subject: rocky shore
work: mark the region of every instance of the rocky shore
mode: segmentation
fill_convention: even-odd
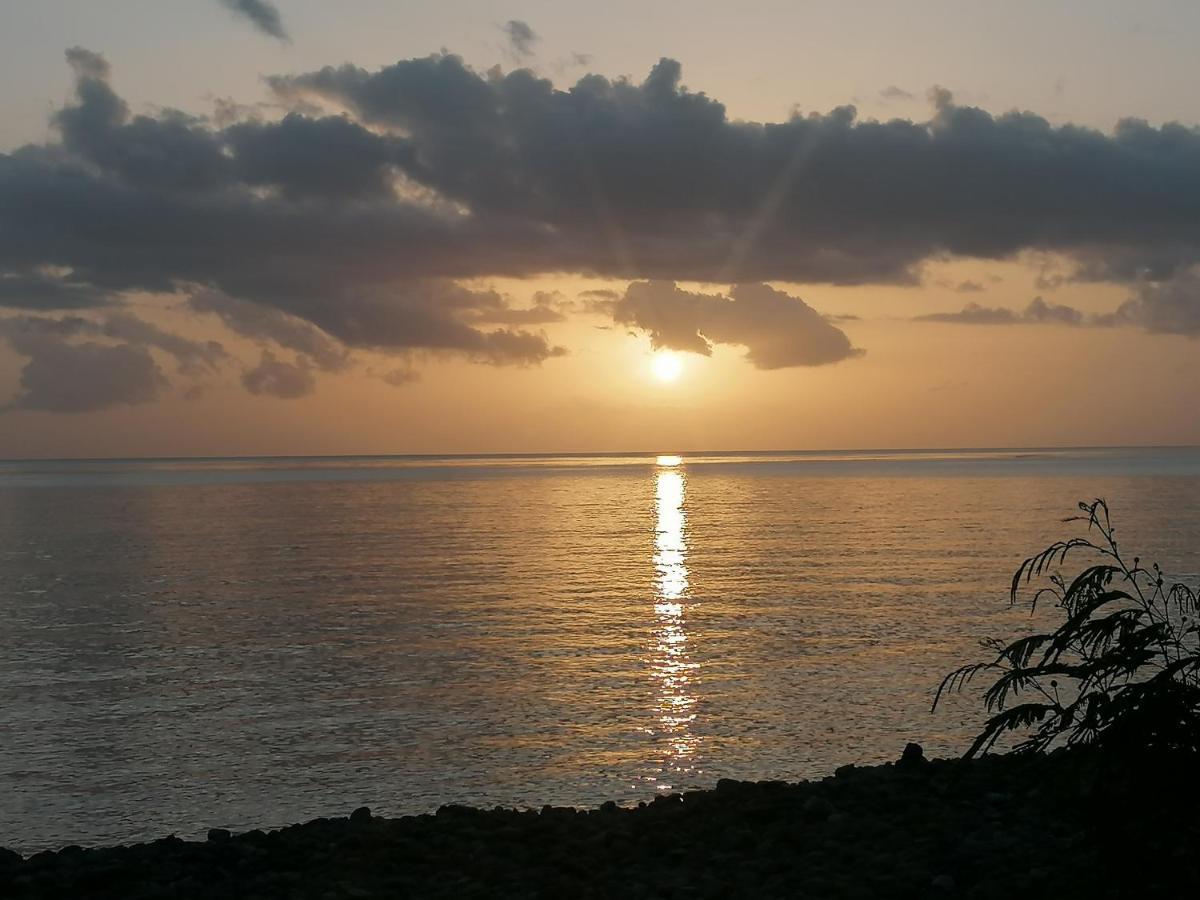
[[[485,810],[446,805],[432,815],[387,819],[360,808],[348,817],[320,819],[270,832],[210,832],[207,841],[189,842],[170,837],[139,845],[36,853],[28,858],[0,849],[0,898],[172,898],[565,897],[682,898],[686,897],[945,898],[1189,897],[1200,887],[1197,777],[1190,759],[1120,767],[1074,751],[1039,757],[996,756],[972,761],[926,761],[912,744],[899,762],[878,767],[843,767],[826,780],[797,783],[720,781],[714,789],[660,797],[630,810],[608,803],[597,809]]]

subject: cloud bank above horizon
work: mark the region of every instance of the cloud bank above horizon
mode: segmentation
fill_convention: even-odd
[[[0,307],[22,311],[25,324],[0,329],[8,344],[29,360],[15,408],[71,410],[153,400],[166,377],[129,353],[174,352],[147,332],[107,327],[131,294],[167,295],[263,346],[258,363],[241,374],[247,390],[289,398],[311,392],[317,373],[342,370],[359,350],[409,359],[412,353],[448,353],[490,365],[537,365],[569,352],[534,327],[596,313],[649,336],[654,345],[710,354],[714,344],[739,345],[757,368],[822,365],[861,355],[841,330],[801,300],[762,283],[767,281],[845,285],[918,284],[924,264],[952,258],[1003,260],[1028,251],[1059,255],[1071,266],[1064,279],[1125,285],[1131,296],[1110,321],[1161,333],[1200,335],[1200,133],[1188,126],[1122,119],[1111,133],[1051,123],[1029,112],[992,116],[936,89],[929,120],[862,121],[850,105],[769,124],[731,120],[720,101],[684,87],[680,63],[664,57],[641,82],[587,74],[565,90],[525,69],[477,71],[447,52],[369,70],[348,64],[267,79],[275,114],[233,107],[210,119],[171,109],[136,115],[115,90],[108,61],[89,49],[71,48],[76,98],[53,116],[59,140],[0,155]],[[600,277],[629,285],[608,304],[550,302],[521,307],[480,281],[552,274]],[[103,352],[121,349],[124,380],[73,401],[47,372],[99,368]],[[287,37],[271,3],[227,3],[269,35]],[[32,337],[30,318],[59,323],[64,312],[94,323]],[[1065,322],[1067,307],[1051,305],[1012,315],[1022,322]],[[516,52],[528,51],[537,33],[514,19],[505,28]],[[926,318],[978,322],[1004,313],[970,307]],[[677,283],[733,285],[726,295],[680,288]]]

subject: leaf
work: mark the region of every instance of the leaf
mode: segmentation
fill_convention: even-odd
[[[1136,556],[1130,569],[1119,551],[1106,501],[1080,502],[1081,514],[1064,521],[1086,523],[1088,532],[1099,531],[1100,538],[1072,537],[1052,544],[1021,562],[1010,583],[1010,602],[1015,604],[1022,586],[1046,579],[1032,594],[1031,615],[1042,597],[1054,596],[1064,619],[1052,632],[1025,635],[1006,643],[994,638],[981,642],[995,659],[958,668],[943,679],[934,698],[934,710],[946,690],[960,691],[983,671],[994,670],[995,678],[982,695],[989,717],[966,753],[968,757],[988,752],[1006,732],[1029,732],[1014,748],[1019,751],[1043,751],[1057,744],[1200,750],[1200,590],[1179,582],[1168,586],[1157,563],[1147,569]],[[1056,568],[1078,553],[1093,557],[1068,580]],[[1008,705],[1014,698],[1033,691],[1046,700]]]

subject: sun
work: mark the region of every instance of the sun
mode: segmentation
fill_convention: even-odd
[[[671,351],[657,351],[652,357],[651,366],[651,371],[655,378],[664,382],[671,382],[677,380],[683,371],[683,361],[680,355]]]

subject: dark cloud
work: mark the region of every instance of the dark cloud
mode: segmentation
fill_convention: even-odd
[[[17,354],[28,358],[20,374],[20,393],[5,409],[41,410],[59,412],[85,412],[123,404],[143,403],[156,399],[169,384],[149,350],[158,350],[174,358],[179,374],[194,377],[214,372],[228,357],[222,345],[213,341],[195,341],[167,331],[125,312],[116,312],[100,320],[81,317],[12,316],[0,319],[0,339],[8,343]]]
[[[245,122],[230,126],[224,133],[228,148],[236,161],[237,174],[245,184],[275,186],[288,197],[327,196],[346,198],[391,195],[397,161],[410,162],[407,145],[402,141],[379,136],[340,116],[315,118],[290,113],[277,123]]]
[[[1018,311],[1006,308],[984,307],[975,303],[968,304],[960,312],[927,314],[915,317],[917,321],[945,322],[978,325],[1052,324],[1069,325],[1096,324],[1112,324],[1107,317],[1098,317],[1088,320],[1081,311],[1070,306],[1048,303],[1039,296],[1033,299],[1024,310]]]
[[[501,329],[486,334],[480,347],[468,355],[475,361],[495,365],[535,365],[549,357],[557,357],[567,355],[567,350],[562,347],[549,345],[544,335],[509,329]]]
[[[398,367],[382,373],[378,376],[386,383],[392,386],[400,386],[412,383],[418,381],[420,377],[419,373],[414,369],[410,367]]]
[[[969,303],[961,311],[945,313],[933,313],[916,316],[916,321],[946,322],[981,325],[999,325],[1016,324],[1022,320],[1019,312],[1005,308],[994,308],[984,307],[975,303]]]
[[[514,19],[506,22],[501,28],[508,40],[510,48],[514,55],[519,58],[527,58],[533,54],[535,44],[540,38],[526,22]]]
[[[1166,282],[1146,282],[1136,286],[1134,296],[1110,316],[1101,317],[1101,324],[1137,325],[1153,333],[1178,334],[1194,338],[1200,337],[1200,266],[1193,266]]]
[[[219,0],[222,4],[239,16],[250,22],[253,26],[265,34],[283,41],[289,40],[281,15],[275,5],[267,0]]]
[[[897,86],[893,85],[889,86],[879,91],[880,97],[885,100],[915,100],[916,96],[912,93]]]
[[[939,287],[954,291],[958,293],[972,293],[981,292],[986,290],[985,286],[980,282],[968,279],[956,282],[944,279],[938,279],[934,283]]]
[[[557,291],[539,291],[534,294],[530,307],[516,308],[501,303],[490,309],[481,309],[472,314],[471,321],[478,323],[516,325],[530,325],[556,323],[565,320],[565,312],[572,310],[574,306]]]
[[[78,77],[87,77],[95,79],[106,80],[112,71],[110,65],[102,55],[81,46],[74,46],[64,51],[68,63]]]
[[[283,399],[294,399],[309,395],[315,390],[316,384],[315,378],[310,367],[302,362],[288,362],[278,358],[269,350],[263,350],[258,365],[244,372],[241,379],[244,386],[250,393],[258,395],[268,395]]]
[[[348,364],[349,352],[345,346],[309,322],[276,309],[245,301],[213,291],[199,291],[188,298],[188,307],[196,312],[216,314],[231,331],[259,341],[270,341],[300,354],[305,360],[323,370],[336,372]]]
[[[217,341],[195,341],[167,331],[151,323],[125,312],[115,312],[99,320],[74,316],[55,318],[39,316],[16,316],[0,319],[0,336],[7,338],[19,352],[25,353],[25,348],[36,348],[38,339],[46,338],[102,337],[124,342],[142,349],[157,349],[175,358],[180,373],[192,376],[213,372],[229,357],[224,347]]]
[[[793,297],[764,284],[742,284],[734,286],[727,296],[682,291],[675,283],[658,281],[633,283],[611,309],[614,321],[648,333],[653,346],[710,355],[714,343],[745,346],[747,359],[760,369],[824,365],[861,355],[863,351],[853,348],[845,334],[797,297]]]
[[[157,117],[132,116],[127,104],[116,94],[108,82],[109,66],[99,55],[78,46],[66,52],[75,74],[76,103],[59,111],[52,119],[62,137],[61,149],[73,159],[88,164],[88,174],[115,177],[134,188],[155,189],[203,190],[221,187],[232,175],[229,161],[223,153],[221,145],[203,126],[200,120],[169,109]],[[61,175],[71,168],[66,159],[58,167]]]
[[[564,273],[629,280],[917,283],[923,262],[956,256],[998,259],[1030,251],[1069,261],[1068,277],[1128,282],[1137,294],[1125,318],[1155,330],[1189,330],[1196,302],[1191,268],[1200,262],[1200,133],[1180,125],[1123,121],[1110,133],[1051,123],[1031,113],[988,114],[936,89],[929,121],[861,121],[851,106],[766,124],[731,120],[720,101],[682,86],[680,64],[665,58],[640,82],[586,75],[563,91],[526,70],[477,72],[448,53],[407,60],[373,71],[347,65],[268,80],[277,100],[294,111],[276,122],[209,122],[172,110],[136,116],[112,88],[105,59],[78,47],[67,54],[76,74],[76,98],[55,117],[61,140],[0,155],[0,304],[47,310],[115,303],[127,292],[220,295],[229,303],[208,309],[245,334],[297,354],[300,368],[331,369],[354,350],[453,353],[490,364],[535,364],[565,352],[529,326],[549,321],[567,307],[515,308],[496,292],[462,287],[466,279]],[[664,333],[696,349],[716,342],[745,343],[757,365],[805,357],[716,318],[664,324]],[[826,354],[841,359],[850,349],[824,332]],[[756,302],[740,294],[722,301],[747,310]],[[615,300],[595,295],[583,304],[594,311]],[[339,115],[310,112],[315,102]]]
[[[1084,324],[1084,316],[1082,312],[1072,307],[1065,305],[1048,303],[1039,296],[1034,298],[1022,313],[1022,318],[1027,322],[1072,325]]]
[[[377,134],[341,116],[311,117],[292,114],[275,123],[243,122],[218,129],[179,113],[133,117],[109,84],[107,67],[98,55],[76,49],[69,54],[77,72],[76,101],[55,116],[63,141],[54,147],[26,147],[0,161],[0,302],[43,309],[104,303],[123,291],[185,292],[229,298],[217,313],[229,324],[260,338],[279,339],[328,370],[352,347],[403,351],[415,348],[458,352],[487,363],[528,365],[561,354],[542,334],[475,327],[484,312],[492,323],[518,324],[523,316],[505,317],[505,302],[492,292],[465,290],[443,275],[458,276],[460,261],[501,239],[495,222],[481,222],[403,173],[417,164],[407,141]],[[30,275],[42,267],[68,268],[69,279]],[[524,316],[551,321],[544,309]]]
[[[1,411],[27,410],[66,413],[88,412],[122,405],[133,405],[155,400],[168,383],[151,354],[145,348],[127,343],[107,344],[89,341],[75,342],[68,339],[80,333],[79,319],[57,320],[32,317],[0,318],[0,337],[6,340],[17,353],[29,358],[20,371],[18,393]]]
[[[76,282],[67,277],[61,277],[33,271],[21,273],[0,272],[0,307],[39,310],[66,309],[80,309],[107,305],[114,300],[108,291],[85,282]]]
[[[1080,255],[1121,245],[1138,255],[1160,245],[1165,234],[1176,234],[1193,253],[1200,247],[1200,136],[1191,128],[1123,121],[1111,135],[1071,125],[1056,126],[1029,112],[997,116],[958,104],[943,87],[930,92],[936,114],[928,121],[859,121],[851,107],[765,124],[731,121],[720,102],[681,87],[679,64],[663,59],[642,84],[587,75],[564,92],[526,72],[476,74],[455,57],[443,55],[401,62],[374,73],[347,66],[271,81],[282,98],[316,97],[343,105],[363,121],[411,136],[417,167],[408,174],[483,216],[493,213],[551,227],[543,270],[572,268],[609,274],[715,280],[725,275],[833,282],[912,281],[919,262],[944,254],[1002,259],[1027,248]],[[591,259],[572,258],[584,234],[593,236]]]
[[[106,318],[100,328],[100,333],[107,337],[124,341],[142,347],[156,348],[174,357],[177,362],[180,374],[194,376],[215,372],[220,364],[228,360],[228,355],[221,343],[214,341],[195,341],[164,330],[146,321],[129,314],[115,313]]]

